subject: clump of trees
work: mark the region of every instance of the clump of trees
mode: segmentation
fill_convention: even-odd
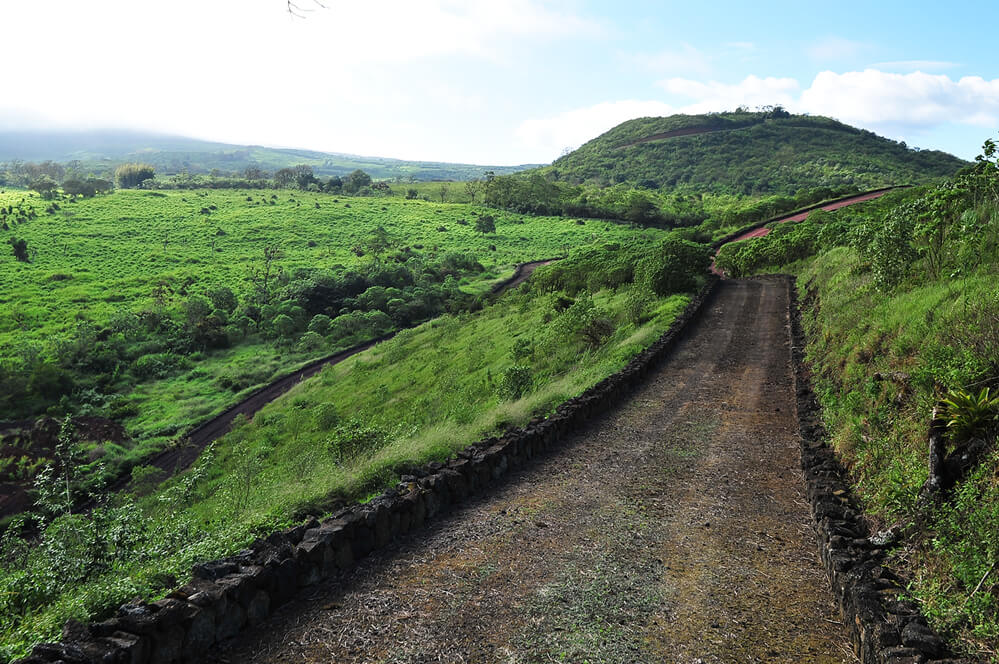
[[[100,178],[69,178],[63,181],[62,186],[63,193],[68,196],[81,196],[85,198],[89,198],[101,193],[101,194],[110,192],[113,187],[113,183],[108,180]]]

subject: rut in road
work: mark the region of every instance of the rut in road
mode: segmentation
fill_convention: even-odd
[[[421,531],[368,558],[349,573],[316,587],[307,597],[280,610],[256,632],[209,654],[208,660],[235,662],[539,662],[855,662],[818,557],[800,477],[797,430],[789,361],[786,282],[776,279],[721,282],[715,299],[668,360],[624,406],[603,417],[554,452],[511,474],[501,485]]]

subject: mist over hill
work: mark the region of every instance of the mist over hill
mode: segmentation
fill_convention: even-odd
[[[0,131],[0,162],[15,160],[69,162],[78,161],[84,170],[105,171],[123,162],[140,161],[153,165],[159,175],[170,175],[185,171],[192,173],[209,173],[214,170],[224,173],[238,173],[250,167],[271,171],[302,164],[311,166],[315,174],[321,176],[345,175],[357,169],[362,169],[376,179],[427,180],[464,180],[480,177],[488,170],[501,175],[512,173],[537,165],[500,166],[405,160],[298,149],[229,144],[171,135],[121,130],[7,131]]]

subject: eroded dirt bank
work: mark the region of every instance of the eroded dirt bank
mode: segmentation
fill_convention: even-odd
[[[256,633],[209,654],[210,661],[247,662],[702,662],[855,662],[819,562],[799,476],[795,413],[788,360],[786,287],[780,282],[763,280],[720,283],[717,298],[673,356],[624,407],[597,421],[586,433],[434,525],[368,558],[350,573],[316,587],[306,598],[282,609]]]

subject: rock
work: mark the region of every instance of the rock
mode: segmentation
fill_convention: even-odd
[[[909,622],[903,627],[901,635],[903,645],[909,647],[918,649],[922,653],[931,657],[939,656],[942,652],[943,648],[943,643],[922,620],[917,619]]]
[[[153,635],[153,645],[149,660],[150,664],[169,664],[179,661],[182,655],[185,635],[183,629],[178,625],[173,625]]]
[[[265,591],[258,591],[251,600],[246,608],[246,613],[247,623],[251,626],[256,626],[265,621],[269,615],[270,609],[270,597]]]

